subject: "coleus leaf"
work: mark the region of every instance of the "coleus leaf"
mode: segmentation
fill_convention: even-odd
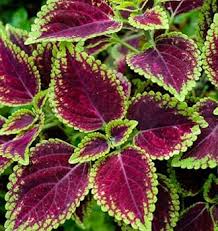
[[[111,45],[110,40],[108,37],[104,36],[98,36],[100,37],[93,38],[86,41],[85,48],[86,52],[90,55],[96,55],[98,54],[109,47]]]
[[[140,230],[150,230],[151,228],[152,213],[154,210],[154,204],[156,201],[157,187],[157,177],[155,174],[154,166],[150,159],[140,150],[134,147],[128,147],[120,151],[112,154],[96,163],[92,170],[93,193],[95,198],[103,211],[108,211],[109,215],[113,216],[118,220],[122,220],[124,223],[129,224],[134,228]]]
[[[214,222],[215,228],[215,230],[213,231],[218,231],[218,205],[213,205],[215,206],[212,206],[211,210],[211,214]]]
[[[40,74],[41,80],[42,89],[46,89],[48,88],[50,83],[51,77],[50,78],[52,67],[52,59],[53,55],[52,50],[53,52],[53,47],[52,43],[41,43],[43,44],[38,44],[37,47],[32,54],[35,64],[36,65],[38,69]]]
[[[194,41],[188,38],[187,36],[180,33],[173,32],[168,34],[162,35],[156,39],[154,47],[150,48],[146,50],[142,53],[136,54],[131,54],[127,56],[127,62],[131,69],[132,69],[137,73],[144,76],[154,82],[161,86],[166,90],[173,94],[178,99],[181,101],[184,101],[186,94],[196,85],[195,81],[199,79],[201,61],[200,60],[200,54]]]
[[[20,48],[13,44],[2,34],[0,37],[0,61],[1,59],[0,66],[0,103],[5,105],[12,106],[16,106],[23,105],[31,103],[33,98],[40,90],[40,83],[39,74],[36,68],[33,63],[33,60],[23,51]]]
[[[192,170],[188,169],[176,168],[171,168],[170,171],[170,177],[172,180],[176,188],[177,186],[179,190],[180,195],[181,193],[183,197],[194,196],[196,196],[203,188],[204,184],[207,179],[210,172],[201,169],[197,171],[193,169]]]
[[[7,135],[13,134],[17,134],[25,130],[27,130],[37,121],[38,117],[31,111],[27,109],[20,109],[12,114],[5,122],[0,130],[0,134]]]
[[[74,151],[69,161],[72,164],[81,163],[89,161],[93,161],[109,153],[110,149],[110,145],[108,141],[106,136],[100,133],[91,133],[86,136],[85,137]]]
[[[6,205],[7,212],[6,216],[8,219],[5,225],[6,230],[26,230],[30,229],[34,231],[41,230],[51,230],[71,217],[76,208],[88,192],[89,186],[89,164],[69,165],[68,160],[73,151],[73,147],[65,142],[58,140],[49,140],[37,145],[31,152],[31,161],[29,166],[24,167],[16,166],[13,173],[10,177],[9,191],[6,195],[7,204]]]
[[[11,42],[15,45],[19,47],[20,47],[20,49],[24,51],[27,55],[31,56],[33,52],[36,48],[36,45],[25,45],[25,41],[27,40],[29,32],[21,29],[19,29],[14,27],[8,24],[7,24],[5,29],[8,37]]]
[[[69,126],[72,126],[77,129],[88,132],[100,129],[104,124],[109,122],[112,120],[122,118],[125,113],[125,95],[122,87],[116,75],[113,71],[107,70],[106,66],[101,64],[100,61],[96,60],[91,56],[90,57],[86,54],[76,50],[77,49],[68,43],[67,48],[60,44],[60,51],[61,57],[57,57],[52,74],[53,77],[50,95],[50,101],[58,118]]]
[[[194,1],[186,0],[169,0],[171,1],[167,1],[165,4],[166,9],[170,11],[173,16],[190,11],[196,9],[200,8],[203,5],[204,1],[205,0],[192,0]]]
[[[191,231],[189,230],[196,231],[214,231],[214,226],[212,218],[207,204],[202,202],[198,202],[190,207],[185,211],[183,213],[181,217],[181,218],[177,224],[175,231]]]
[[[218,14],[215,14],[214,19],[214,21],[210,28],[210,29],[208,32],[206,41],[205,45],[203,49],[204,50],[203,52],[204,68],[209,79],[210,79],[211,83],[215,85],[218,89],[218,60],[217,62],[218,58]]]
[[[44,116],[42,113],[39,124],[37,124],[32,127],[26,131],[24,131],[19,134],[15,137],[6,141],[1,145],[0,146],[0,154],[4,157],[12,159],[15,161],[17,161],[21,164],[26,165],[29,163],[29,148],[41,131],[42,127],[44,123]]]
[[[116,22],[113,18],[114,14],[112,9],[105,0],[82,0],[78,1],[70,0],[48,0],[47,3],[38,14],[38,17],[35,21],[35,23],[32,27],[32,31],[28,40],[27,39],[27,44],[32,43],[46,41],[78,41],[103,35],[113,33],[119,31],[122,27],[122,23]]]
[[[158,191],[156,207],[154,214],[153,213],[152,230],[160,231],[163,230],[173,230],[179,218],[179,207],[180,209],[179,203],[179,199],[178,192],[173,183],[165,176],[160,174],[159,176],[158,174],[158,180],[159,184],[158,185]]]
[[[155,6],[154,8],[148,9],[141,15],[131,15],[128,20],[130,24],[134,27],[145,30],[151,30],[164,29],[168,29],[169,27],[168,17],[166,11],[162,8],[159,6]]]
[[[144,150],[151,158],[160,159],[167,159],[172,156],[181,152],[185,152],[189,146],[191,146],[200,133],[199,125],[206,126],[205,122],[193,109],[188,107],[186,103],[177,101],[175,98],[170,98],[168,94],[162,95],[160,92],[156,93],[152,92],[140,94],[133,98],[128,110],[127,119],[139,121],[137,128],[139,130],[134,139],[134,144]]]
[[[123,87],[124,94],[128,100],[129,96],[130,98],[131,93],[131,89],[132,85],[131,83],[127,78],[127,77],[122,74],[123,73],[118,72],[117,75],[116,75],[119,80],[122,87]]]
[[[184,155],[180,155],[172,160],[172,165],[176,167],[189,168],[189,169],[193,168],[197,169],[199,168],[216,167],[218,162],[218,144],[217,140],[218,134],[218,116],[213,114],[214,109],[217,107],[218,103],[211,99],[206,98],[198,102],[194,109],[199,112],[200,115],[204,117],[204,118],[208,124],[208,127],[202,129],[200,134],[197,140],[191,148]]]
[[[47,98],[47,90],[43,91],[41,91],[34,97],[33,102],[34,109],[39,112],[40,111],[41,111],[46,102]]]
[[[218,202],[218,178],[213,174],[211,174],[208,179],[205,183],[204,188],[204,198],[208,203],[217,204]]]
[[[12,161],[13,160],[0,156],[0,175],[4,172],[6,168],[7,168],[11,165]]]
[[[216,0],[205,0],[203,6],[202,6],[199,14],[198,27],[198,34],[197,41],[198,41],[200,46],[203,46],[206,39],[207,33],[209,29],[211,24],[212,24],[215,13],[218,12],[218,1]]]
[[[126,142],[136,126],[138,125],[137,121],[124,119],[126,120],[114,120],[108,123],[105,128],[106,135],[107,137],[110,141],[112,147],[115,147],[120,146],[120,145],[125,143]]]

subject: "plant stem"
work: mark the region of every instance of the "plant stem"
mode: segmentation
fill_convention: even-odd
[[[124,46],[127,47],[127,48],[135,53],[139,53],[139,50],[129,44],[122,39],[120,39],[116,34],[115,36],[111,36],[112,40],[119,43]]]
[[[47,124],[43,127],[43,130],[47,130],[48,129],[56,126],[59,125],[59,121],[54,121],[56,122],[52,122]]]

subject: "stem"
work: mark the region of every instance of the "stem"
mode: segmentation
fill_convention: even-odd
[[[115,36],[111,36],[112,40],[119,43],[124,46],[127,47],[127,48],[135,53],[139,53],[139,50],[129,44],[123,40],[121,39],[116,35]]]
[[[47,124],[43,127],[43,130],[47,130],[48,129],[56,126],[59,125],[59,121],[54,121],[56,122],[52,122]]]

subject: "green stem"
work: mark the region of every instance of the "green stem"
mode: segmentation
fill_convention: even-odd
[[[48,129],[59,125],[59,121],[54,121],[56,122],[52,122],[47,124],[43,127],[43,130],[47,130]]]
[[[122,39],[121,39],[116,35],[111,36],[111,38],[113,39],[111,40],[117,42],[122,45],[126,47],[130,50],[134,52],[135,53],[139,53],[139,50],[129,44]]]

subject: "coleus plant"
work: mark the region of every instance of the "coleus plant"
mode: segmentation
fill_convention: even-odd
[[[97,201],[102,210],[115,218],[117,229],[126,230],[158,231],[165,230],[218,230],[218,178],[216,170],[218,162],[218,105],[217,98],[208,98],[203,88],[199,94],[195,87],[197,79],[200,86],[207,76],[214,92],[217,86],[218,26],[218,15],[214,7],[212,12],[210,7],[218,2],[202,1],[152,1],[136,0],[132,1],[74,0],[49,0],[38,14],[30,33],[8,25],[0,27],[0,103],[7,112],[0,117],[0,172],[3,173],[12,163],[17,162],[9,179],[7,196],[5,230],[51,230],[62,224],[68,219],[73,219],[81,225],[92,210],[93,201]],[[195,40],[175,30],[173,23],[176,15],[200,8],[205,17],[201,17],[198,36]],[[109,47],[119,47],[116,51],[123,64],[129,66],[126,72],[127,77],[116,69],[116,55],[111,55]],[[58,140],[55,135],[51,135],[51,130],[61,134]],[[134,85],[133,78],[144,87]],[[201,99],[193,98],[198,93]],[[103,50],[108,57],[101,56]],[[195,170],[200,168],[209,170]]]

